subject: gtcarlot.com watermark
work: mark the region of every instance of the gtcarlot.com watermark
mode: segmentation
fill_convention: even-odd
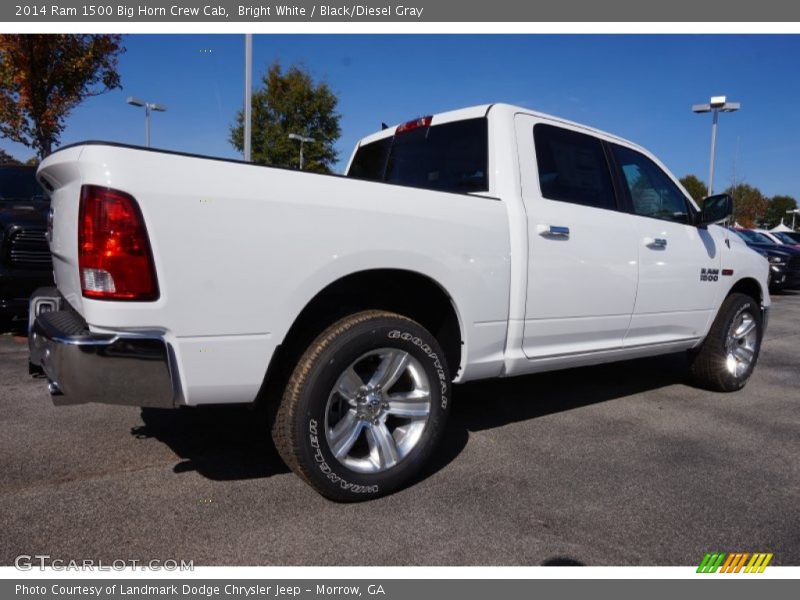
[[[96,559],[66,559],[54,558],[50,555],[38,554],[36,555],[20,555],[15,558],[14,565],[18,570],[27,571],[36,569],[43,570],[68,571],[114,571],[137,570],[188,571],[194,571],[193,560],[159,559],[147,560],[125,559],[119,559],[108,561]]]

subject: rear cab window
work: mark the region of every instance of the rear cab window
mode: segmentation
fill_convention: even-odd
[[[458,193],[487,192],[489,188],[488,173],[488,122],[486,118],[476,118],[418,127],[360,146],[354,156],[347,175],[353,178]]]

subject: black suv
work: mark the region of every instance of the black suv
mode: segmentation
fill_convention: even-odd
[[[39,287],[53,285],[52,262],[46,235],[49,201],[35,179],[36,167],[0,164],[0,330],[6,331],[13,318],[27,318],[28,300],[32,292]]]

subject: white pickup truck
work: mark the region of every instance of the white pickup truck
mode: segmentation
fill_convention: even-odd
[[[363,138],[354,151],[345,176],[331,176],[100,142],[80,143],[55,152],[40,165],[37,178],[52,194],[51,244],[57,288],[40,290],[31,300],[30,347],[32,368],[45,370],[55,403],[101,402],[169,407],[224,403],[264,403],[273,410],[269,427],[284,462],[321,494],[338,501],[368,500],[410,483],[434,451],[451,404],[451,384],[686,351],[692,379],[711,390],[734,391],[745,385],[756,363],[769,308],[767,261],[722,227],[732,208],[730,196],[711,196],[700,210],[671,173],[646,150],[610,134],[518,107],[494,103],[420,118]]]

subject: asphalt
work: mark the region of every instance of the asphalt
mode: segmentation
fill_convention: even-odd
[[[418,484],[389,497],[363,504],[339,505],[321,498],[283,466],[258,420],[244,407],[229,407],[170,411],[96,405],[53,407],[43,381],[28,376],[25,339],[7,334],[0,337],[0,565],[11,565],[17,555],[45,554],[64,560],[193,560],[195,565],[697,565],[707,551],[774,552],[773,564],[800,566],[800,293],[774,296],[774,310],[758,367],[745,390],[734,394],[707,393],[685,384],[685,358],[677,355],[456,387],[451,420],[437,460]]]

